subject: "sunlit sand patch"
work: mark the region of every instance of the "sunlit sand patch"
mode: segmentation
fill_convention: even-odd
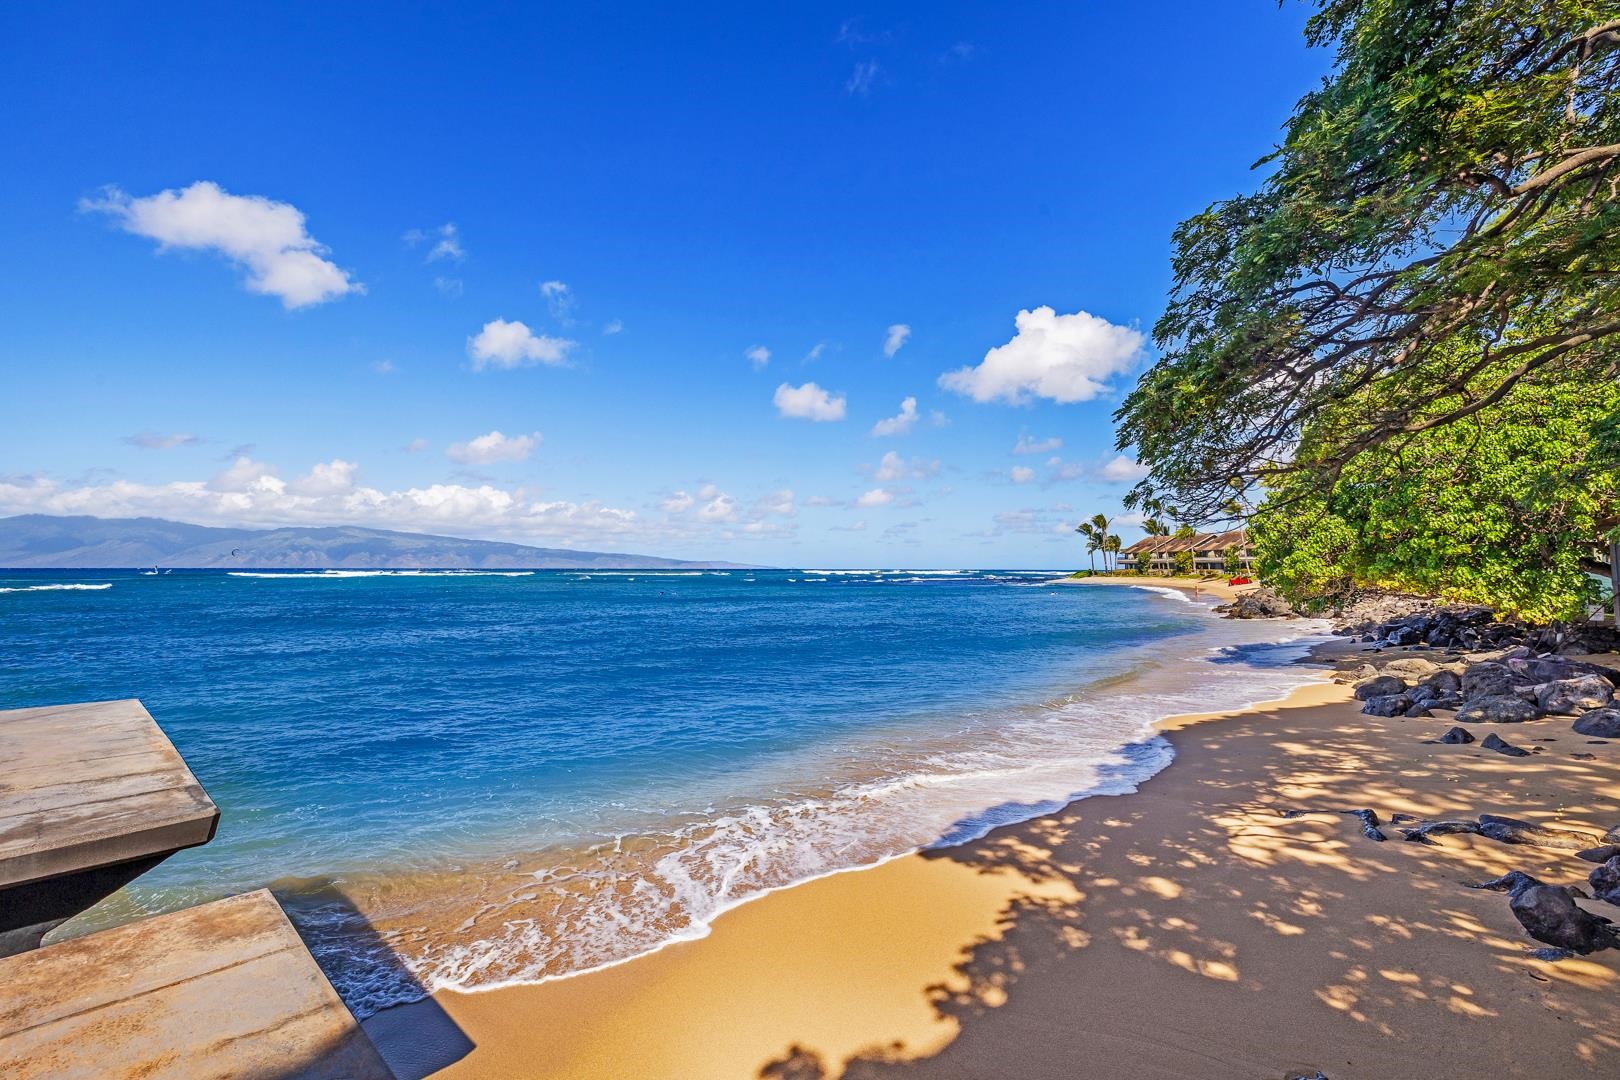
[[[1005,866],[985,871],[951,859],[911,857],[865,872],[827,877],[721,915],[709,937],[580,978],[477,994],[440,993],[436,998],[480,1048],[442,1076],[559,1078],[636,1077],[640,1080],[759,1075],[768,1066],[815,1063],[817,1076],[838,1077],[852,1057],[900,1061],[930,1056],[955,1039],[959,1029],[954,1011],[1002,1008],[1026,963],[1017,950],[1000,944],[1021,904],[1040,911],[1072,912],[1083,896],[1062,876],[1027,875]],[[1090,935],[1065,922],[1053,936],[1063,948],[1085,948]],[[981,960],[968,968],[970,952]]]

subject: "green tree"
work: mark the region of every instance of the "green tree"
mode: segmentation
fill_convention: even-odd
[[[1369,451],[1355,458],[1327,492],[1300,474],[1281,476],[1250,526],[1261,574],[1292,601],[1308,609],[1328,606],[1367,586],[1440,596],[1451,601],[1484,603],[1538,622],[1577,618],[1600,597],[1598,539],[1616,514],[1618,478],[1601,446],[1620,404],[1620,390],[1608,379],[1552,384],[1521,382],[1498,403],[1461,422],[1428,431],[1396,447]],[[1360,405],[1354,399],[1342,407],[1354,413]]]
[[[1242,555],[1242,549],[1236,543],[1225,548],[1223,569],[1226,574],[1231,576],[1240,574],[1243,570]]]
[[[1103,550],[1112,561],[1114,570],[1117,571],[1119,566],[1118,557],[1122,547],[1122,538],[1116,534],[1107,534],[1103,542]]]
[[[1194,553],[1190,550],[1184,550],[1173,553],[1172,558],[1173,571],[1176,576],[1183,577],[1191,577],[1195,569],[1195,560]]]
[[[1153,334],[1162,354],[1118,411],[1120,448],[1132,447],[1151,472],[1131,495],[1134,506],[1158,502],[1191,521],[1213,521],[1258,485],[1324,497],[1369,452],[1398,455],[1428,434],[1488,411],[1521,384],[1612,376],[1620,310],[1620,9],[1612,0],[1320,0],[1305,34],[1310,45],[1336,49],[1333,73],[1299,102],[1257,191],[1215,204],[1179,226],[1174,237],[1174,292]],[[1358,403],[1321,424],[1316,418],[1350,399]]]

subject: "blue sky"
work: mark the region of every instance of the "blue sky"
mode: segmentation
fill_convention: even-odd
[[[7,6],[0,14],[4,245],[0,249],[0,512],[151,514],[214,524],[352,523],[569,546],[791,565],[1071,566],[1086,563],[1071,526],[1096,511],[1117,512],[1134,470],[1112,449],[1111,411],[1153,352],[1145,339],[1169,286],[1169,234],[1178,220],[1255,183],[1250,168],[1330,60],[1302,45],[1303,6],[1236,1],[1155,5],[1150,21],[1131,5],[679,7],[280,6],[236,16],[217,6]]]

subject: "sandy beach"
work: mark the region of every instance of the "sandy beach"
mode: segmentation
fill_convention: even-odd
[[[1112,576],[1068,577],[1056,579],[1053,583],[1068,586],[1100,587],[1104,586],[1145,588],[1150,587],[1173,588],[1201,598],[1209,598],[1228,603],[1241,594],[1259,589],[1259,584],[1231,586],[1226,579],[1210,579],[1174,577],[1150,575],[1121,575]]]
[[[1558,717],[1513,727],[1512,740],[1544,752],[1517,760],[1472,746],[1425,745],[1449,720],[1364,717],[1345,687],[1322,681],[1278,702],[1223,716],[1181,717],[1164,724],[1178,758],[1133,795],[1092,798],[957,848],[926,852],[774,893],[719,917],[710,935],[591,975],[471,994],[449,993],[375,1017],[366,1026],[397,1062],[457,1029],[474,1046],[441,1077],[829,1078],[834,1077],[1261,1077],[1323,1074],[1333,1080],[1444,1075],[1605,1076],[1620,1068],[1620,966],[1614,952],[1550,963],[1534,959],[1503,895],[1465,887],[1516,868],[1557,883],[1580,881],[1592,866],[1564,853],[1450,836],[1437,847],[1365,839],[1354,818],[1330,812],[1287,819],[1284,810],[1365,808],[1430,818],[1496,812],[1598,833],[1620,822],[1620,744],[1590,745]]]

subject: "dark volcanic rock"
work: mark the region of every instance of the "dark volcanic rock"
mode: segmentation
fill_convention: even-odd
[[[1508,756],[1520,757],[1529,756],[1531,752],[1507,742],[1492,732],[1480,744],[1482,748],[1492,750]]]
[[[1379,829],[1380,821],[1377,814],[1372,809],[1358,809],[1354,810],[1344,810],[1339,812],[1357,817],[1361,821],[1363,834],[1369,839],[1381,842],[1387,840],[1386,835]]]
[[[1429,689],[1437,694],[1450,695],[1460,695],[1461,689],[1461,677],[1451,670],[1440,670],[1423,678],[1420,683],[1420,687]]]
[[[1227,619],[1292,618],[1296,614],[1288,603],[1273,590],[1266,586],[1240,595],[1232,602],[1217,608]]]
[[[1553,715],[1577,715],[1607,706],[1613,698],[1613,688],[1607,679],[1595,675],[1587,674],[1571,678],[1542,683],[1536,687],[1536,702],[1543,712]]]
[[[1560,656],[1526,657],[1503,656],[1502,663],[1512,671],[1533,683],[1564,680],[1589,675],[1599,678],[1611,686],[1620,685],[1620,673],[1613,669],[1586,662],[1571,660]]]
[[[1532,938],[1557,948],[1583,955],[1620,945],[1620,940],[1608,919],[1591,914],[1577,905],[1567,889],[1543,884],[1517,887],[1510,892],[1510,908],[1521,925]]]
[[[1575,903],[1575,897],[1582,894],[1572,887],[1547,885],[1520,871],[1513,871],[1501,877],[1471,887],[1509,893],[1511,910],[1524,929],[1535,939],[1555,948],[1584,955],[1598,950],[1620,946],[1620,938],[1607,918],[1587,912]],[[1559,959],[1556,955],[1542,959]]]
[[[1573,730],[1577,733],[1598,738],[1620,738],[1620,708],[1607,707],[1594,709],[1580,716],[1573,725]]]
[[[1524,700],[1516,694],[1508,694],[1470,698],[1458,712],[1456,719],[1464,723],[1518,723],[1530,721],[1540,718],[1541,714],[1537,706]]]
[[[1355,685],[1354,695],[1357,699],[1365,701],[1376,698],[1403,694],[1407,687],[1403,679],[1390,675],[1380,675]]]
[[[1588,879],[1595,898],[1620,906],[1620,855],[1615,855],[1591,872]]]
[[[1436,842],[1431,838],[1438,836],[1464,834],[1480,834],[1481,828],[1478,822],[1461,820],[1443,820],[1426,823],[1416,828],[1401,830],[1404,840],[1432,845]]]
[[[1620,855],[1620,845],[1612,844],[1604,844],[1599,846],[1582,850],[1575,853],[1576,857],[1589,862],[1602,863],[1617,855]]]
[[[1570,851],[1576,851],[1599,844],[1600,838],[1590,833],[1550,828],[1531,822],[1500,815],[1482,814],[1479,818],[1481,834],[1504,843],[1533,846]],[[1484,745],[1488,745],[1491,737],[1487,737]]]
[[[1361,712],[1365,714],[1386,717],[1392,717],[1406,714],[1413,704],[1411,700],[1404,692],[1367,698]]]
[[[1427,741],[1431,743],[1446,744],[1469,744],[1475,742],[1475,737],[1466,729],[1459,726],[1453,726],[1437,739]]]
[[[1465,700],[1471,701],[1477,698],[1504,696],[1512,693],[1513,687],[1523,682],[1505,664],[1487,661],[1474,664],[1465,670],[1461,677],[1461,692]]]

